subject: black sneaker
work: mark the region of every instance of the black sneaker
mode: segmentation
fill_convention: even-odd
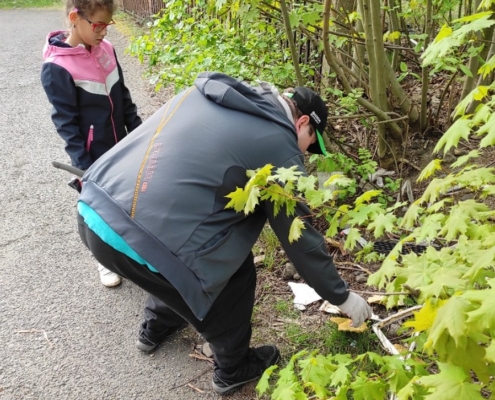
[[[164,331],[157,340],[152,340],[146,336],[145,332],[141,329],[139,330],[139,334],[138,338],[136,342],[136,346],[141,350],[146,352],[150,352],[156,349],[164,340],[170,336],[183,330],[189,325],[185,320],[181,325],[174,327],[169,328]]]
[[[244,362],[239,367],[237,370],[229,374],[216,367],[213,374],[212,385],[215,392],[222,395],[226,394],[235,389],[247,383],[255,380],[261,377],[264,371],[269,367],[277,363],[280,359],[280,354],[278,348],[272,345],[268,345],[249,350],[249,354]]]

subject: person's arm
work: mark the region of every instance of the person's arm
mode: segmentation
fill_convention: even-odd
[[[301,277],[324,299],[335,305],[343,304],[347,299],[349,295],[345,281],[341,278],[335,267],[332,257],[328,254],[323,236],[312,226],[311,213],[307,206],[301,203],[296,206],[296,215],[300,217],[304,221],[305,227],[299,240],[289,243],[289,231],[294,217],[288,217],[284,207],[275,217],[272,202],[265,202],[263,206],[268,217],[269,223],[280,241],[287,255],[296,268]]]
[[[75,84],[70,74],[64,68],[52,63],[44,63],[42,67],[41,76],[41,81],[49,101],[53,105],[52,120],[59,135],[65,140],[66,144],[65,149],[71,159],[72,165],[83,170],[87,169],[92,163],[91,157],[85,148],[85,137],[81,133],[79,129],[79,109]]]
[[[275,217],[273,203],[265,200],[261,205],[266,213],[271,226],[281,243],[287,255],[301,276],[322,298],[339,307],[346,314],[352,318],[354,326],[358,326],[371,316],[371,310],[366,301],[354,293],[350,293],[346,283],[340,276],[333,262],[333,258],[328,253],[323,235],[313,227],[312,222],[311,212],[305,204],[299,202],[296,207],[296,215],[291,217],[287,217],[285,208],[282,208]],[[299,216],[304,221],[305,227],[299,240],[289,243],[289,230],[295,216]],[[300,169],[304,170],[299,160],[292,160]]]
[[[129,90],[126,86],[125,83],[122,69],[118,61],[117,56],[114,49],[114,54],[118,69],[121,85],[122,96],[122,100],[124,105],[124,112],[125,124],[128,132],[131,132],[140,125],[141,125],[142,121],[137,112],[137,108],[136,104],[132,100],[131,95]]]

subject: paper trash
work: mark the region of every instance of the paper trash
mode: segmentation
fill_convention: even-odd
[[[288,284],[293,292],[295,297],[293,302],[296,308],[300,310],[305,310],[306,308],[305,306],[315,302],[321,300],[321,297],[317,294],[315,290],[306,284],[302,283],[289,282]]]

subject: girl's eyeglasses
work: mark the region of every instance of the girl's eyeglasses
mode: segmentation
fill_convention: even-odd
[[[109,25],[111,25],[115,24],[115,21],[112,19],[108,24],[104,23],[94,23],[87,18],[79,12],[78,13],[79,15],[89,23],[91,24],[93,32],[98,33],[99,33],[108,28]]]

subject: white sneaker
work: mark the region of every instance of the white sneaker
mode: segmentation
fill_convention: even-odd
[[[119,285],[122,281],[120,276],[117,274],[109,270],[102,265],[98,263],[98,271],[100,276],[100,280],[103,285],[107,287],[113,287]]]

